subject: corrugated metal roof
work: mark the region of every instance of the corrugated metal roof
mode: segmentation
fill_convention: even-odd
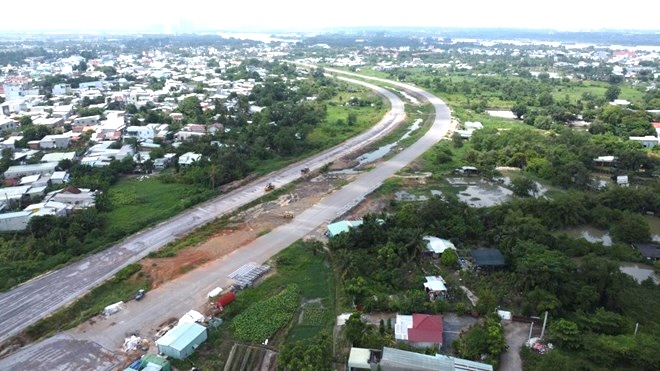
[[[196,323],[184,323],[176,326],[169,331],[162,337],[155,342],[159,345],[168,346],[179,351],[183,350],[190,343],[202,333],[206,331],[205,327]]]
[[[381,368],[390,367],[396,367],[407,370],[416,371],[454,371],[454,361],[450,358],[437,358],[433,356],[406,351],[393,348],[384,347],[380,364]]]
[[[348,220],[344,220],[334,223],[330,224],[327,226],[330,236],[335,236],[341,233],[349,231],[351,228],[359,226],[363,223],[361,220],[353,221]]]

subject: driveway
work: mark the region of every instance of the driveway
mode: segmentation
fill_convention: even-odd
[[[442,350],[445,351],[451,348],[453,342],[458,339],[462,330],[465,330],[476,323],[477,319],[471,316],[459,316],[454,313],[449,313],[447,314],[443,314],[443,343]]]
[[[499,371],[518,371],[522,370],[522,362],[519,354],[522,345],[524,344],[528,337],[530,324],[510,321],[502,321],[503,328],[508,347],[507,351],[501,355]]]

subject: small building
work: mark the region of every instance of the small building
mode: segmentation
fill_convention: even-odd
[[[616,182],[618,186],[624,187],[628,187],[629,185],[629,178],[627,175],[623,175],[621,176],[617,176],[616,178]]]
[[[203,155],[191,152],[187,152],[179,157],[178,162],[179,165],[184,166],[188,166],[200,160],[202,156]]]
[[[33,216],[32,212],[28,211],[21,211],[17,212],[4,213],[0,214],[0,231],[17,231],[26,230],[29,220]]]
[[[202,323],[205,319],[204,315],[194,310],[190,310],[179,319],[178,324],[187,323]]]
[[[54,171],[50,178],[51,182],[51,183],[56,185],[58,184],[62,184],[68,181],[69,176],[67,171]]]
[[[345,220],[334,223],[327,225],[327,231],[326,233],[329,238],[331,238],[345,232],[347,232],[352,228],[358,227],[363,224],[362,220],[350,221],[352,220]]]
[[[64,204],[60,202],[52,201],[49,201],[36,204],[32,204],[26,207],[23,211],[29,211],[35,216],[44,216],[49,215],[61,217],[67,216],[71,210],[71,206]]]
[[[412,346],[422,348],[436,346],[441,347],[443,343],[443,321],[442,316],[438,315],[417,314],[409,315],[401,315],[397,314],[395,325],[395,340],[406,342]]]
[[[155,132],[152,126],[128,126],[125,130],[125,138],[135,138],[139,141],[144,141],[153,140],[155,136]]]
[[[66,135],[45,135],[39,142],[39,147],[42,149],[64,148],[68,148],[70,143],[70,136]]]
[[[63,160],[68,160],[73,161],[75,158],[76,153],[74,152],[55,152],[51,153],[47,153],[42,157],[41,162],[51,162],[58,163]]]
[[[630,135],[629,140],[641,143],[645,148],[652,148],[660,143],[660,138],[653,136],[649,135],[650,136],[631,136]]]
[[[183,360],[190,356],[198,346],[202,344],[207,338],[207,328],[197,323],[182,323],[184,324],[179,324],[170,330],[162,337],[156,341],[159,353],[176,359]]]
[[[660,259],[660,243],[633,243],[632,246],[639,251],[642,256],[647,259],[654,261]]]
[[[445,250],[450,249],[456,251],[456,247],[451,241],[444,239],[432,236],[424,236],[423,240],[427,241],[426,247],[427,251],[431,253],[435,257],[440,256]]]
[[[59,202],[71,206],[75,210],[85,209],[95,206],[96,195],[97,191],[91,191],[90,189],[78,188],[71,186],[66,187],[66,188],[49,193],[50,197],[49,200]]]
[[[475,268],[484,269],[491,269],[500,268],[506,265],[505,258],[498,249],[492,248],[478,248],[471,251],[471,255],[473,259]]]
[[[382,351],[363,348],[352,347],[349,354],[348,363],[348,371],[369,370],[376,370],[381,359]]]
[[[425,276],[426,282],[424,283],[424,287],[428,295],[430,300],[443,299],[447,298],[448,292],[445,280],[440,276]]]
[[[5,179],[22,177],[24,176],[38,174],[44,175],[53,173],[57,165],[56,163],[37,163],[39,164],[22,165],[18,165],[9,167],[4,173]]]

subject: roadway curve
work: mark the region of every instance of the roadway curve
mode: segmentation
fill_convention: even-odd
[[[224,214],[229,213],[250,202],[264,195],[264,187],[269,181],[280,187],[300,178],[300,169],[307,167],[313,170],[371,143],[388,133],[405,119],[404,104],[396,95],[386,89],[362,81],[340,78],[344,80],[370,88],[390,101],[392,109],[371,129],[341,144],[319,154],[252,182],[245,186],[197,206],[153,227],[135,234],[105,250],[62,268],[40,276],[0,295],[0,343],[18,333],[33,323],[76,299],[111,277],[121,269],[129,264],[136,262],[151,252],[186,234]]]
[[[359,175],[355,180],[300,214],[289,223],[278,228],[220,259],[211,262],[153,290],[141,301],[130,301],[125,309],[106,320],[100,320],[27,347],[0,361],[0,369],[48,369],[52,367],[63,369],[115,369],[121,365],[107,359],[108,351],[113,352],[119,347],[127,333],[138,332],[150,338],[165,319],[180,316],[190,309],[199,307],[207,300],[206,294],[217,286],[227,287],[231,282],[226,276],[248,262],[264,262],[275,254],[316,229],[340,216],[361,201],[384,181],[425,152],[448,133],[451,119],[449,110],[441,100],[422,90],[408,85],[377,79],[400,87],[431,102],[435,108],[435,119],[430,129],[420,140],[370,171]],[[300,164],[282,172],[280,183],[288,176],[296,177]],[[330,159],[322,155],[321,162],[311,160],[304,162],[303,166],[320,166]],[[260,193],[264,180],[254,185],[250,185],[247,192]],[[392,103],[395,108],[401,104],[396,98]],[[342,150],[351,149],[346,145],[341,145]],[[402,118],[390,117],[386,121]],[[197,214],[193,211],[187,218]],[[386,95],[389,99],[393,99],[393,95]],[[171,225],[169,221],[162,225]],[[344,72],[329,70],[338,73]]]

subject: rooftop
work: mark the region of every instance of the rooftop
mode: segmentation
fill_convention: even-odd
[[[489,266],[493,267],[506,265],[505,258],[498,249],[492,248],[479,248],[471,250],[471,254],[474,260],[475,266]]]
[[[656,243],[633,243],[633,247],[639,250],[642,256],[646,258],[655,259],[660,259],[660,244]]]
[[[183,350],[185,347],[202,333],[206,331],[205,327],[196,323],[183,323],[176,326],[169,331],[162,337],[155,342],[159,345],[166,346],[179,350]]]

